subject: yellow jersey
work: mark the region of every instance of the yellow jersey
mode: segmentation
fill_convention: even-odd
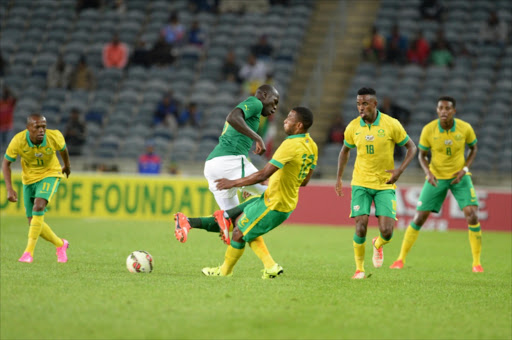
[[[409,138],[405,130],[399,121],[377,110],[377,119],[371,124],[366,124],[362,118],[356,118],[350,122],[345,131],[345,136],[344,145],[350,148],[357,148],[357,155],[355,163],[351,185],[360,186],[376,190],[395,189],[396,184],[385,184],[391,178],[391,174],[384,171],[394,169],[394,152],[395,144],[402,146],[406,144]]]
[[[300,186],[308,174],[310,170],[316,167],[318,159],[318,147],[308,133],[288,136],[274,153],[270,163],[279,168],[270,178],[269,185],[264,194],[264,198],[267,208],[282,212],[290,212],[294,210],[298,202],[298,193]]]
[[[48,177],[63,177],[61,165],[56,154],[57,151],[62,151],[66,149],[65,139],[60,131],[47,129],[43,140],[40,145],[33,144],[30,139],[28,130],[24,130],[15,135],[11,141],[7,149],[4,158],[14,163],[18,155],[21,157],[22,173],[22,184],[28,185],[39,181]]]
[[[461,170],[465,165],[465,145],[473,146],[478,142],[474,131],[470,124],[455,117],[452,129],[444,130],[441,126],[439,118],[427,124],[422,130],[418,147],[425,151],[431,151],[431,159],[429,168],[436,178],[441,179],[450,179],[455,177],[454,174]]]

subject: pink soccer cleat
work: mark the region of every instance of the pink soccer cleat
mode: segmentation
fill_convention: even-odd
[[[373,255],[372,260],[375,268],[379,268],[382,266],[383,262],[384,259],[382,245],[380,249],[378,249],[375,247],[375,243],[378,237],[374,237],[372,241],[373,251]]]
[[[484,272],[484,270],[482,266],[480,265],[476,265],[478,266],[474,266],[472,269],[473,272],[478,273]]]
[[[66,251],[69,246],[69,242],[67,240],[63,239],[63,246],[59,247],[56,248],[57,260],[60,263],[66,263],[68,260]]]
[[[20,262],[31,263],[33,262],[33,258],[29,252],[24,252],[22,256],[20,257],[18,261]]]
[[[402,260],[398,260],[394,262],[390,267],[392,269],[402,269],[404,264]]]
[[[179,212],[174,215],[175,223],[175,235],[176,239],[182,243],[185,243],[187,240],[188,233],[191,228],[190,224],[186,216],[182,213]]]
[[[365,276],[365,272],[362,272],[358,270],[357,269],[355,273],[352,277],[352,279],[363,279],[367,276]]]
[[[224,210],[217,210],[219,211],[215,211],[213,215],[220,228],[220,236],[223,241],[226,245],[230,245],[230,242],[229,229],[231,225],[231,220],[224,217]]]

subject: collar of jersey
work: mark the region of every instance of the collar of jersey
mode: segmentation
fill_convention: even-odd
[[[454,117],[452,129],[451,127],[450,130],[452,132],[454,132],[456,128],[456,120]],[[443,133],[445,131],[442,127],[440,123],[440,119],[438,119],[438,127],[440,132]]]
[[[310,134],[308,133],[304,133],[306,134],[301,134],[291,135],[286,138],[286,139],[306,137],[306,136]]]
[[[27,129],[26,134],[26,139],[29,146],[32,147],[37,146],[33,144],[30,139],[29,132]],[[46,135],[45,133],[42,143],[40,145],[36,145],[39,147],[47,146],[46,145]]]
[[[381,114],[381,113],[378,109],[377,111],[377,117],[373,123],[369,125],[374,126],[378,126],[380,122]],[[361,118],[360,119],[360,126],[363,127],[368,125],[369,124],[364,123],[366,122]]]

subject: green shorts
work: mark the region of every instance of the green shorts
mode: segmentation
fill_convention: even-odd
[[[375,216],[386,216],[397,220],[396,215],[396,197],[395,190],[391,189],[379,190],[367,188],[359,186],[352,186],[351,211],[350,217],[354,217],[364,215],[370,215],[371,204],[373,200],[375,203]]]
[[[416,208],[419,211],[430,211],[438,213],[439,212],[449,190],[451,191],[457,202],[461,210],[465,207],[471,205],[478,206],[478,201],[474,187],[470,175],[464,175],[460,182],[454,185],[450,184],[453,179],[442,180],[438,180],[437,187],[433,186],[426,180],[422,189]]]
[[[47,177],[37,182],[27,185],[23,185],[23,194],[24,204],[26,212],[26,217],[32,217],[32,211],[34,203],[35,198],[43,198],[49,203],[54,194],[57,190],[60,182],[60,177]]]
[[[264,193],[258,198],[254,199],[244,208],[244,212],[238,221],[237,225],[244,235],[243,238],[246,242],[250,242],[257,237],[267,233],[284,222],[289,217],[292,212],[287,212],[287,213],[274,210],[267,208],[264,201]]]

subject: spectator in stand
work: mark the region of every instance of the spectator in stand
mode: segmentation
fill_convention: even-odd
[[[163,124],[167,126],[176,127],[178,122],[178,117],[179,105],[178,101],[174,99],[172,91],[168,91],[163,97],[161,101],[158,103],[157,108],[155,112],[153,121],[154,125]]]
[[[127,45],[119,40],[119,34],[115,33],[112,38],[111,42],[106,44],[103,49],[102,55],[103,65],[106,68],[116,68],[123,69],[127,64],[129,55],[129,51]]]
[[[159,174],[161,166],[161,160],[160,156],[156,155],[154,152],[154,147],[153,142],[150,141],[146,143],[146,148],[145,153],[140,156],[138,160],[138,172],[141,174]]]
[[[65,130],[64,135],[69,154],[69,155],[78,156],[82,154],[82,147],[85,142],[86,136],[86,128],[85,124],[81,121],[80,116],[80,112],[76,107],[71,109],[70,117]]]
[[[164,37],[166,42],[174,46],[180,46],[183,42],[186,32],[185,27],[180,23],[179,18],[177,12],[172,12],[169,18],[168,24],[162,29],[161,34]]]
[[[0,77],[6,76],[5,75],[5,73],[7,66],[6,62],[0,50]]]
[[[423,19],[430,20],[434,20],[440,22],[441,22],[443,18],[442,17],[444,9],[441,3],[437,0],[422,0],[420,4],[419,10],[421,15]]]
[[[398,25],[394,24],[392,28],[391,34],[387,37],[387,50],[386,48],[387,60],[388,62],[393,63],[402,64],[406,60],[407,44],[407,38],[403,35],[400,32]]]
[[[174,62],[175,58],[171,44],[167,43],[164,37],[160,36],[153,47],[149,53],[150,57],[150,62],[155,65],[162,66],[170,65]]]
[[[251,46],[251,53],[257,58],[265,61],[266,60],[270,60],[272,57],[273,50],[273,46],[268,42],[268,37],[264,34],[259,37],[259,41],[255,44]]]
[[[179,117],[178,122],[179,126],[192,126],[198,128],[200,127],[201,116],[201,112],[200,112],[196,103],[192,102],[187,105],[187,106],[181,113]]]
[[[205,35],[204,31],[200,28],[199,22],[198,20],[194,20],[188,32],[187,44],[192,45],[201,48],[202,48],[205,42]]]
[[[77,0],[75,6],[76,12],[78,13],[85,9],[99,9],[101,5],[101,0]]]
[[[4,151],[12,137],[11,135],[13,131],[13,119],[14,111],[16,104],[16,99],[9,88],[6,86],[4,86],[0,100],[0,149]]]
[[[444,31],[443,29],[439,29],[436,33],[436,40],[432,43],[431,48],[431,50],[438,48],[442,43],[454,56],[454,51],[451,45],[445,37]]]
[[[131,63],[135,65],[139,65],[147,68],[148,67],[150,66],[150,52],[146,45],[146,42],[141,38],[140,38],[136,41],[131,58]]]
[[[480,42],[484,44],[495,44],[502,47],[507,43],[508,29],[507,23],[503,20],[500,20],[498,16],[496,11],[491,11],[488,18],[486,22],[482,24],[480,31]]]
[[[241,83],[241,78],[239,77],[240,67],[237,62],[236,60],[236,56],[233,50],[230,50],[226,55],[222,69],[222,71],[223,79],[229,81],[234,82]]]
[[[379,33],[377,27],[373,25],[370,35],[366,37],[363,41],[363,56],[365,60],[372,61],[383,62],[386,57],[385,43],[386,44],[384,37]]]
[[[453,67],[454,58],[452,53],[443,39],[433,46],[430,57],[431,65]]]
[[[189,0],[189,9],[191,13],[195,13],[196,14],[200,12],[206,12],[217,13],[218,7],[220,0]]]
[[[345,125],[341,116],[342,115],[337,115],[334,119],[331,125],[331,127],[328,133],[328,135],[327,142],[330,143],[343,144],[344,138]]]
[[[120,16],[125,14],[127,10],[126,4],[125,4],[124,0],[115,0],[112,4],[112,9],[120,15]]]
[[[48,88],[63,88],[67,89],[70,85],[71,75],[72,71],[72,67],[70,65],[66,64],[64,60],[62,55],[59,55],[56,61],[49,69],[47,75],[47,84]]]
[[[401,123],[404,128],[408,128],[407,127],[409,123],[411,114],[409,110],[395,103],[389,96],[384,96],[382,103],[379,108],[379,111],[388,115],[396,119]],[[404,155],[404,151],[402,147],[395,145],[394,156],[396,160],[402,160]]]
[[[419,31],[416,37],[411,44],[409,49],[407,52],[407,59],[409,63],[414,63],[418,64],[422,66],[426,66],[429,59],[430,49],[429,43],[424,37],[422,31]]]
[[[92,71],[87,64],[85,56],[81,56],[78,63],[73,72],[71,76],[71,88],[74,90],[78,89],[87,91],[95,89],[96,82],[95,81],[95,77]]]
[[[263,84],[267,76],[267,68],[264,62],[257,59],[256,56],[251,53],[248,57],[247,61],[241,68],[239,72],[239,76],[243,83],[244,91],[246,95],[253,94],[257,89],[257,88]]]

